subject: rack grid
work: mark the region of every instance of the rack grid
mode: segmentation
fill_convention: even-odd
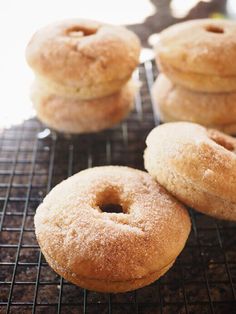
[[[146,287],[133,292],[118,294],[105,294],[92,292],[78,287],[61,278],[49,267],[39,249],[34,233],[33,219],[36,208],[52,187],[67,177],[87,167],[110,164],[130,166],[136,168],[143,169],[143,153],[147,134],[159,121],[154,112],[150,96],[150,89],[157,74],[156,68],[153,61],[148,61],[139,66],[135,74],[143,84],[135,100],[135,109],[128,119],[112,129],[95,134],[66,137],[54,132],[49,132],[37,119],[31,119],[18,126],[3,130],[0,135],[0,313],[130,313],[164,314],[169,313],[236,313],[236,223],[217,220],[198,213],[191,209],[192,230],[186,246],[174,265],[161,279]]]

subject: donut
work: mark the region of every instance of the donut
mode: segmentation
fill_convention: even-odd
[[[132,73],[139,61],[140,45],[139,39],[135,34],[124,27],[118,26],[114,26],[94,21],[79,19],[73,19],[52,24],[41,29],[31,39],[26,49],[26,59],[29,65],[34,71],[37,78],[54,92],[75,96],[81,99],[92,99],[109,95],[119,90],[130,78]]]
[[[53,93],[37,80],[36,80],[32,87],[31,94],[31,98],[38,117],[45,125],[57,131],[65,133],[87,133],[100,131],[104,129],[109,128],[118,123],[127,116],[134,106],[134,96],[136,89],[136,87],[134,83],[130,81],[124,85],[121,90],[111,95],[96,99],[86,100],[81,100],[75,97],[67,97]]]
[[[144,154],[144,161],[146,170],[164,187],[178,199],[187,205],[201,212],[217,218],[236,221],[236,139],[216,130],[206,128],[197,124],[186,122],[173,122],[167,123],[153,129],[149,134],[146,141],[147,147]]]
[[[163,122],[186,121],[197,123],[208,127],[217,129],[229,134],[236,134],[236,93],[217,93],[195,92],[185,88],[183,86],[172,83],[165,74],[160,74],[152,87],[152,94],[153,102]]]
[[[157,63],[161,71],[167,75],[174,83],[181,85],[193,90],[207,92],[236,92],[236,63],[231,61],[236,59],[236,39],[235,35],[236,29],[236,22],[228,20],[200,19],[180,23],[169,27],[160,33],[160,36],[155,48]]]
[[[46,197],[43,202],[37,209],[34,221],[36,236],[42,252],[50,266],[59,274],[69,281],[81,287],[100,292],[121,292],[133,290],[149,284],[164,274],[172,265],[184,246],[190,231],[190,220],[187,210],[145,172],[127,167],[117,166],[102,166],[85,170],[78,173],[57,185]]]

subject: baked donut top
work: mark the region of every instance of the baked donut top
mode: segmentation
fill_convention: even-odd
[[[170,123],[166,123],[153,129],[148,136],[146,141],[148,149],[153,152],[153,158],[164,160],[167,168],[185,178],[189,184],[194,184],[198,187],[212,194],[236,203],[236,139],[219,131],[211,129],[207,129],[197,124],[186,122],[174,122]]]
[[[140,50],[140,43],[138,38],[135,34],[124,27],[105,24],[95,21],[79,19],[73,19],[52,24],[47,26],[36,32],[30,41],[26,49],[26,58],[28,63],[37,74],[62,84],[74,85],[78,86],[91,85],[103,82],[108,82],[114,80],[119,80],[128,79],[138,63]]]
[[[200,19],[179,23],[169,27],[160,33],[160,37],[155,49],[157,56],[160,62],[164,62],[178,70],[184,72],[190,72],[202,74],[228,76],[235,76],[236,74],[236,51],[236,23],[235,21],[215,19]]]
[[[173,262],[183,247],[190,230],[190,223],[189,216],[184,207],[173,198],[145,172],[125,167],[111,166],[93,168],[82,171],[59,184],[49,193],[37,210],[35,218],[36,235],[43,252],[63,268],[75,274],[91,278],[104,280],[108,278],[115,281],[137,279],[159,270]],[[108,204],[118,204],[121,212],[110,212]]]

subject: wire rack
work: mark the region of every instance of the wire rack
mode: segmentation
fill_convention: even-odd
[[[151,285],[133,292],[120,294],[104,294],[87,291],[69,283],[60,277],[49,267],[40,251],[35,238],[33,220],[36,208],[52,187],[70,175],[88,167],[109,164],[124,165],[144,169],[142,156],[145,145],[145,139],[149,131],[160,122],[153,113],[153,109],[150,97],[150,88],[156,76],[156,69],[152,61],[148,61],[139,67],[135,74],[142,82],[141,89],[135,100],[135,109],[128,119],[115,128],[95,134],[67,137],[47,131],[36,119],[27,120],[21,125],[3,131],[0,135],[0,287],[0,313],[138,313],[202,313],[236,313],[236,224],[213,219],[190,210],[192,221],[192,230],[186,246],[174,265],[161,279]]]

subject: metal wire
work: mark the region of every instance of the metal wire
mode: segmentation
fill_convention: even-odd
[[[95,134],[67,137],[57,134],[43,131],[44,127],[35,119],[29,120],[19,126],[4,130],[0,135],[0,295],[0,313],[139,313],[236,313],[236,227],[234,223],[218,221],[190,210],[192,221],[192,231],[186,246],[174,265],[161,279],[149,286],[133,292],[113,295],[91,292],[73,285],[60,277],[51,270],[40,251],[34,235],[33,219],[36,208],[52,187],[70,175],[88,167],[109,164],[125,165],[143,169],[142,153],[145,147],[145,139],[149,131],[161,122],[155,114],[155,108],[150,96],[151,88],[156,76],[156,69],[152,61],[148,61],[137,70],[134,76],[142,81],[142,87],[135,100],[135,109],[128,119],[112,129]]]

